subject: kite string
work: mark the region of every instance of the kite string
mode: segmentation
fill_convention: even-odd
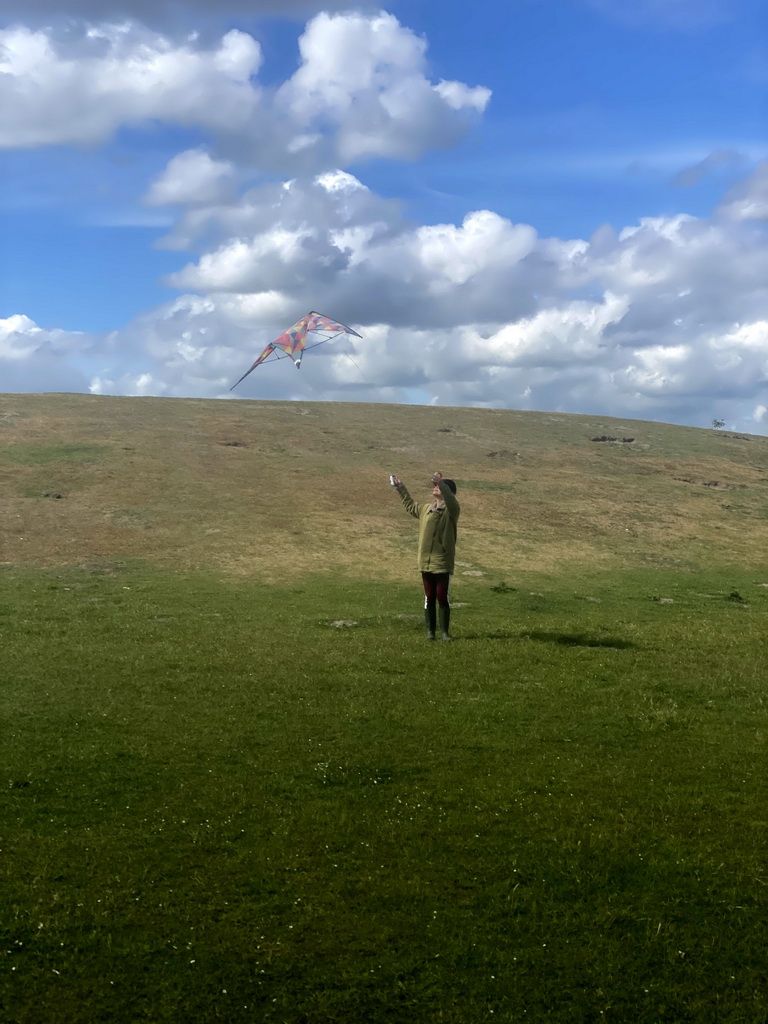
[[[349,358],[358,371],[365,382],[371,387],[376,386],[369,379],[355,360],[348,349],[343,353]],[[312,345],[305,347],[304,351],[306,352],[325,343],[334,339],[325,339]]]
[[[371,382],[354,359],[349,351],[346,351],[345,353],[351,361],[361,375],[365,381],[370,387],[374,387],[373,383]]]

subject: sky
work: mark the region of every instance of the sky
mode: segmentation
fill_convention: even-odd
[[[392,0],[386,5],[291,0],[5,0],[0,18],[0,392],[63,392],[180,397],[391,402],[543,410],[643,419],[768,434],[768,10],[760,0]],[[265,364],[229,391],[265,345],[311,308],[359,331],[311,351],[297,373],[289,361]]]

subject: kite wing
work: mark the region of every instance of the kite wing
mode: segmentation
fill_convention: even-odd
[[[275,351],[275,344],[270,342],[256,360],[230,390],[232,390],[240,383],[259,365],[263,362]]]
[[[299,367],[301,360],[306,341],[306,335],[311,314],[308,314],[277,338],[272,344],[277,348],[282,349]]]
[[[354,336],[360,338],[360,335],[347,326],[326,316],[315,311],[311,311],[307,316],[308,324],[307,330],[311,331],[326,332],[337,334],[346,333]]]
[[[307,336],[309,332],[332,335],[315,342],[310,348],[316,347],[343,333],[349,334],[359,338],[359,334],[347,326],[316,311],[311,311],[267,346],[254,363],[230,390],[234,389],[251,372],[274,352],[280,350],[292,359],[298,369],[301,364],[303,354],[306,349]]]

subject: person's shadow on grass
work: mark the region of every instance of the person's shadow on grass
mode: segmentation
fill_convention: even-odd
[[[518,635],[523,639],[552,643],[564,646],[574,646],[611,649],[637,649],[638,645],[631,641],[615,637],[595,637],[582,633],[575,634],[541,631],[524,631]]]
[[[555,644],[568,647],[582,647],[612,649],[637,649],[638,645],[631,641],[614,637],[595,637],[584,634],[571,634],[542,631],[527,631],[519,632],[500,630],[489,632],[462,632],[460,640],[477,640],[508,641],[522,639]]]

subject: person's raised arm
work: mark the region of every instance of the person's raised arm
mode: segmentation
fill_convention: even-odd
[[[459,503],[450,487],[446,484],[441,473],[435,473],[432,478],[432,482],[439,487],[443,499],[449,516],[454,520],[458,519],[460,512],[460,507]]]
[[[392,484],[396,489],[398,494],[407,513],[418,519],[420,507],[418,503],[413,500],[404,484],[395,475],[392,479]]]

